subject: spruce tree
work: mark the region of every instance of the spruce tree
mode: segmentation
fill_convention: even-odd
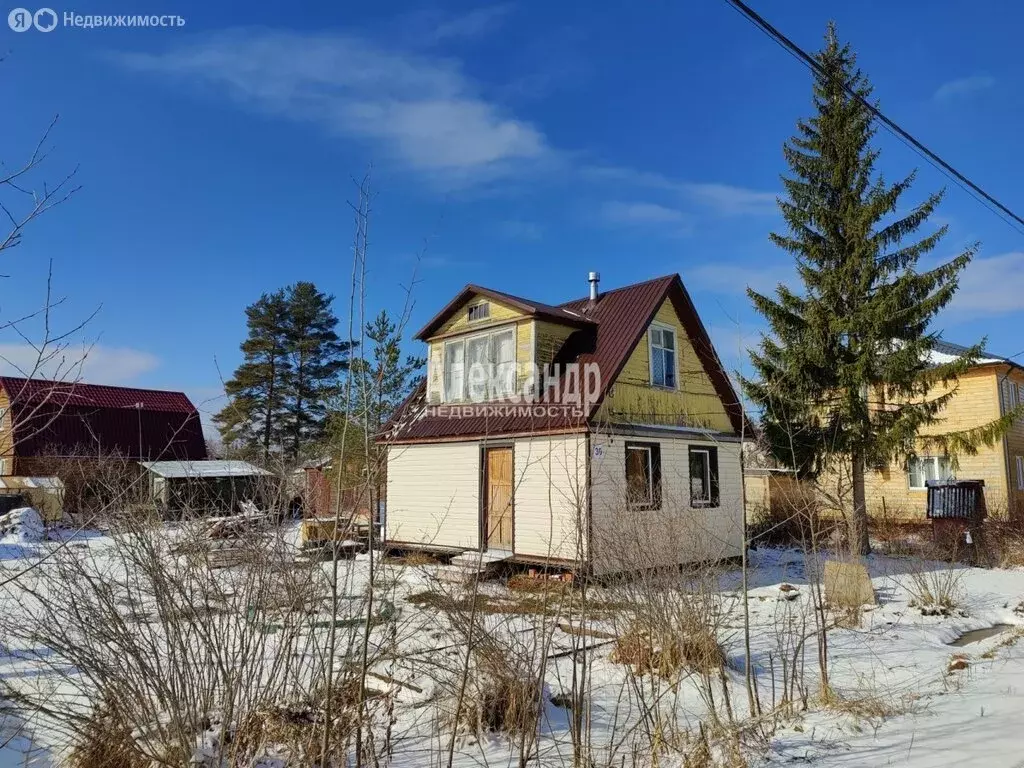
[[[939,335],[930,329],[932,320],[954,295],[959,275],[973,257],[973,248],[938,266],[922,267],[919,260],[934,249],[946,232],[945,226],[923,236],[914,236],[940,203],[942,192],[932,194],[908,211],[903,197],[914,181],[914,173],[891,185],[877,173],[871,111],[847,89],[868,101],[872,90],[848,45],[841,45],[830,23],[813,88],[814,116],[798,122],[798,133],[783,146],[790,174],[782,178],[786,194],[778,202],[789,232],[771,235],[771,242],[793,255],[802,285],[797,291],[779,284],[774,298],[747,290],[755,307],[771,328],[751,355],[756,377],[743,383],[748,396],[762,414],[763,435],[775,457],[808,478],[825,471],[848,472],[850,492],[843,504],[854,553],[869,553],[864,472],[914,453],[919,429],[936,421],[955,388],[935,396],[937,382],[951,382],[978,357],[980,346],[949,364],[934,366],[930,356]]]
[[[348,342],[340,341],[335,330],[339,320],[330,309],[334,297],[320,292],[312,282],[299,282],[287,289],[287,306],[286,335],[290,364],[285,384],[288,392],[286,404],[289,439],[286,451],[293,458],[299,456],[303,447],[321,439],[326,431],[327,403],[338,391],[340,374],[348,367],[347,354],[351,346]]]
[[[224,387],[231,401],[214,418],[225,444],[241,448],[249,454],[261,453],[264,459],[268,458],[272,448],[280,443],[282,422],[286,414],[286,382],[290,373],[288,325],[288,302],[284,289],[268,294],[263,294],[258,301],[246,308],[248,336],[241,346],[244,360]]]

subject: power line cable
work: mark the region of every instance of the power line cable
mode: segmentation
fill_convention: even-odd
[[[875,119],[906,144],[916,151],[954,182],[1020,233],[1024,232],[1017,224],[1024,226],[1024,219],[979,186],[883,113],[844,82],[843,87],[847,94],[856,99],[872,114]],[[815,58],[801,48],[741,0],[724,0],[730,6],[776,42],[781,47],[821,77],[825,76],[824,70]]]

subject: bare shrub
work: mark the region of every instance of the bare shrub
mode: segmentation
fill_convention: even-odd
[[[238,538],[234,547],[246,554],[244,568],[217,569],[206,555],[177,556],[170,552],[167,528],[154,518],[119,517],[120,531],[99,554],[83,547],[57,550],[47,567],[9,587],[25,605],[24,612],[7,620],[10,639],[22,646],[47,650],[31,659],[39,674],[56,680],[64,692],[57,700],[47,688],[5,690],[4,695],[27,710],[44,713],[50,727],[64,733],[83,758],[108,740],[121,747],[110,751],[128,763],[135,759],[174,764],[187,762],[211,717],[220,719],[224,731],[254,710],[314,689],[319,675],[312,646],[314,616],[293,608],[308,605],[324,594],[319,571],[293,563],[287,569],[278,565],[286,554],[274,533]],[[134,748],[122,738],[125,732],[133,734]]]
[[[1013,568],[1024,567],[1024,523],[1020,520],[1006,520],[989,518],[984,525],[983,540],[981,544],[985,554],[986,563],[1002,568]]]
[[[965,597],[962,585],[963,571],[957,566],[923,562],[916,562],[903,581],[903,586],[910,597],[909,605],[919,610],[922,615],[949,616],[958,611]]]
[[[287,755],[290,762],[303,765],[318,764],[323,758],[322,750],[325,729],[331,731],[327,742],[331,747],[331,754],[326,756],[329,764],[342,761],[352,742],[358,715],[358,679],[348,677],[332,687],[330,717],[326,705],[326,697],[322,689],[301,696],[290,702],[274,703],[259,708],[247,715],[233,733],[231,748],[235,764],[248,765],[271,749]]]
[[[68,754],[67,761],[68,768],[149,768],[151,762],[140,754],[132,733],[132,728],[115,706],[106,701],[101,701],[93,710],[80,728],[76,742]]]
[[[624,634],[617,639],[610,658],[615,663],[633,665],[639,674],[654,674],[667,679],[674,679],[683,671],[690,670],[705,673],[721,668],[726,662],[725,654],[712,630],[705,626],[684,619],[685,626],[679,626],[677,622],[658,622],[646,617],[635,620]]]
[[[536,678],[526,676],[521,668],[510,665],[509,661],[494,644],[487,644],[487,648],[477,650],[470,674],[466,691],[460,706],[455,712],[454,727],[466,733],[481,734],[489,732],[516,736],[534,731],[540,714],[541,692]]]

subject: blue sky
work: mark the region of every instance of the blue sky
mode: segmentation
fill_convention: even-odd
[[[398,311],[418,262],[411,327],[415,330],[468,281],[555,303],[585,294],[587,270],[600,270],[606,289],[670,272],[681,273],[728,366],[736,369],[759,326],[742,293],[747,283],[763,291],[792,275],[789,257],[768,244],[767,233],[780,225],[774,203],[784,168],[780,147],[810,106],[810,73],[720,0],[693,3],[337,4],[252,3],[244,10],[213,3],[94,3],[56,10],[82,14],[171,13],[185,17],[184,27],[33,30],[20,35],[0,26],[0,104],[4,104],[0,159],[12,166],[25,157],[54,114],[61,114],[48,159],[35,180],[55,180],[77,165],[81,189],[71,201],[34,222],[17,249],[4,253],[4,320],[41,305],[48,259],[53,261],[55,294],[68,298],[54,313],[56,327],[72,327],[99,307],[98,314],[75,339],[96,344],[84,372],[96,382],[184,389],[208,413],[219,409],[219,380],[238,364],[245,306],[265,291],[305,279],[338,296],[338,314],[347,313],[354,179],[374,165],[368,308]],[[755,7],[806,49],[818,49],[829,17],[852,42],[886,112],[1011,207],[1020,209],[1022,89],[1017,38],[1024,11],[1001,3],[927,4],[811,2],[757,3]],[[951,228],[938,257],[980,240],[982,249],[940,325],[949,340],[968,343],[987,335],[990,349],[1009,356],[1024,350],[1024,237],[946,179],[911,150],[882,132],[880,168],[890,180],[920,169],[908,206],[942,185],[949,189],[937,219]],[[13,360],[25,356],[24,340],[7,330],[0,351]]]

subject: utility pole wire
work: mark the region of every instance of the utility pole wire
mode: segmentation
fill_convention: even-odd
[[[843,83],[844,90],[871,112],[874,118],[925,158],[932,164],[1020,233],[1024,234],[1022,230],[1006,218],[1007,215],[1020,225],[1024,225],[1024,219],[967,177],[884,114],[876,107],[853,90],[847,83]],[[824,73],[818,61],[777,29],[741,0],[724,0],[732,7],[796,58],[807,66],[816,74],[823,77]]]

